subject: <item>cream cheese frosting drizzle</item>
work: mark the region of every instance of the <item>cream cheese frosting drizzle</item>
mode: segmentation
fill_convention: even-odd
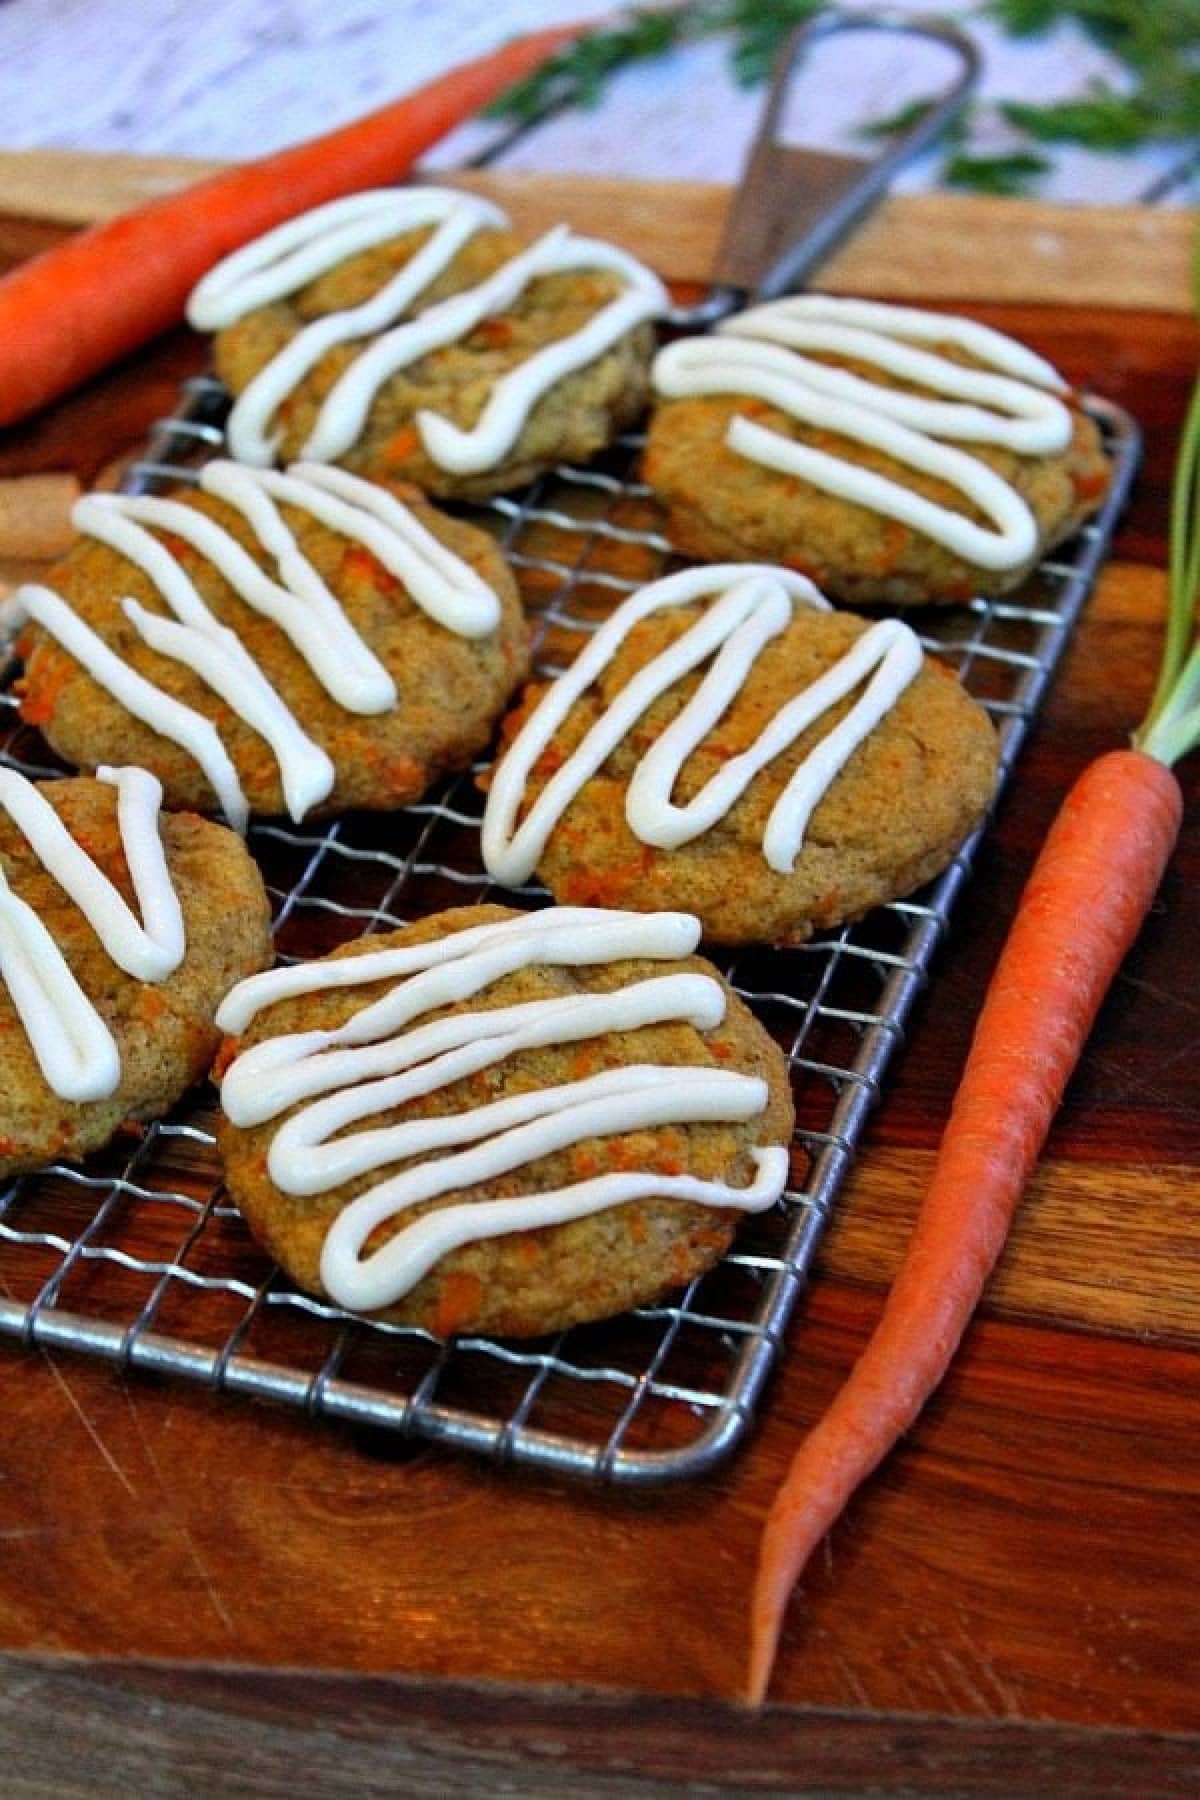
[[[129,596],[119,602],[126,617],[150,648],[189,667],[270,745],[278,763],[288,812],[297,820],[330,794],[336,778],[333,762],[306,732],[236,634],[215,618],[185,570],[149,527],[181,537],[215,567],[245,603],[280,628],[335,703],[356,714],[376,715],[397,705],[395,681],[354,627],[344,608],[298,544],[279,506],[299,508],[368,550],[404,584],[414,603],[447,629],[468,638],[489,634],[500,621],[500,600],[470,566],[446,548],[390,493],[343,471],[302,463],[282,472],[244,468],[226,459],[207,464],[200,475],[201,488],[238,510],[277,569],[277,578],[267,573],[220,523],[180,500],[92,493],[76,503],[72,518],[79,531],[106,543],[149,576],[173,617],[153,613]],[[132,712],[196,755],[232,824],[244,829],[247,807],[239,782],[212,726],[130,669],[48,588],[20,588],[13,611],[33,616]]]
[[[347,258],[403,233],[452,221],[466,238],[485,225],[507,226],[507,215],[493,204],[458,190],[432,187],[373,189],[320,205],[272,229],[214,265],[193,290],[187,305],[187,321],[198,331],[214,331],[229,326],[245,314],[297,291]],[[415,257],[400,272],[407,299],[416,298],[445,264],[440,253],[431,259],[436,265],[432,274],[414,269]],[[376,305],[387,290],[381,290],[368,304]]]
[[[148,772],[135,768],[100,768],[96,777],[117,789],[118,830],[142,920],[137,919],[118,890],[66,828],[56,810],[34,784],[14,770],[0,770],[0,804],[44,867],[82,912],[116,966],[141,981],[160,983],[180,965],[186,949],[182,912],[169,873],[159,831],[160,783]],[[34,910],[15,894],[0,871],[0,970],[46,1082],[62,1098],[76,1102],[103,1099],[115,1091],[120,1081],[119,1053],[111,1032],[79,984],[56,942]]]
[[[713,659],[692,698],[640,759],[626,792],[626,823],[641,842],[671,849],[711,830],[765,767],[832,706],[866,682],[855,705],[802,762],[770,811],[762,851],[770,867],[784,874],[793,868],[812,811],[858,744],[872,731],[920,669],[920,642],[900,620],[885,620],[869,628],[839,661],[779,710],[748,749],[729,760],[684,807],[673,804],[670,795],[684,763],[729,708],[767,644],[788,628],[797,604],[828,610],[828,604],[806,578],[781,569],[752,565],[715,565],[681,572],[650,585],[619,606],[564,675],[551,685],[494,770],[482,827],[483,862],[495,879],[516,887],[533,875],[552,831],[575,797],[658,697],[704,662]],[[636,625],[658,611],[718,596],[696,623],[634,675],[543,789],[518,827],[517,820],[531,772],[578,699],[600,678]]]
[[[32,617],[45,630],[133,715],[192,755],[213,788],[224,816],[235,829],[244,833],[248,824],[249,808],[236,771],[213,724],[199,712],[171,696],[129,666],[53,590],[31,582],[18,588],[5,604],[5,620],[15,626]]]
[[[576,331],[546,346],[498,380],[475,426],[466,431],[426,409],[418,412],[415,423],[426,452],[438,467],[457,474],[475,473],[495,467],[511,448],[536,402],[563,376],[588,365],[637,325],[666,311],[670,301],[660,281],[636,259],[612,245],[557,227],[474,287],[423,308],[414,318],[404,318],[474,234],[485,227],[506,227],[507,216],[486,202],[450,190],[412,189],[360,195],[322,207],[280,228],[216,266],[196,288],[189,303],[188,320],[199,329],[222,328],[257,307],[301,288],[347,256],[409,230],[436,223],[432,236],[390,282],[359,306],[323,317],[306,326],[256,375],[236,401],[226,429],[231,450],[241,462],[263,466],[273,461],[280,436],[270,426],[277,409],[330,348],[369,337],[374,341],[353,360],[326,397],[303,454],[315,460],[333,460],[356,443],[378,390],[391,375],[437,349],[459,342],[486,318],[513,305],[527,286],[542,275],[575,270],[607,270],[624,277],[625,289]]]
[[[724,1018],[727,997],[716,979],[690,971],[633,981],[620,989],[428,1018],[429,1013],[476,996],[505,975],[530,966],[594,966],[631,958],[670,961],[691,953],[700,939],[699,922],[688,914],[637,914],[557,907],[541,914],[468,929],[428,943],[268,972],[235,987],[217,1014],[222,1029],[242,1031],[259,1010],[297,994],[390,981],[396,984],[337,1028],[270,1037],[233,1060],[222,1082],[222,1105],[235,1126],[259,1125],[296,1106],[271,1140],[267,1170],[283,1192],[312,1195],[398,1162],[409,1166],[362,1192],[339,1213],[327,1235],[321,1257],[321,1283],[337,1304],[369,1312],[401,1298],[449,1250],[468,1242],[581,1217],[638,1198],[661,1196],[724,1208],[761,1210],[776,1200],[787,1182],[788,1152],[780,1145],[751,1150],[754,1175],[747,1186],[647,1171],[606,1175],[545,1192],[445,1207],[413,1221],[382,1247],[364,1256],[365,1241],[378,1226],[422,1202],[493,1179],[592,1137],[670,1124],[748,1120],[764,1112],[769,1094],[763,1079],[701,1066],[632,1065],[448,1115],[353,1131],[364,1120],[419,1099],[526,1050],[677,1019],[708,1031]]]
[[[271,499],[299,507],[335,531],[362,544],[405,585],[411,598],[427,615],[457,635],[474,638],[492,633],[502,617],[498,595],[471,566],[440,542],[401,501],[384,488],[348,472],[316,463],[296,463],[285,473],[249,469],[223,459],[206,465],[200,479],[205,490],[240,507],[263,544],[275,557],[286,586],[284,616],[277,620],[299,648],[314,605],[329,619],[322,636],[315,639],[312,668],[333,695],[352,711],[385,711],[396,702],[395,684],[350,626],[346,615],[280,520]],[[352,693],[345,700],[332,684],[333,672],[317,664],[328,654],[343,654],[346,637],[353,655],[363,658],[373,683],[368,704]]]
[[[767,303],[723,322],[714,337],[682,339],[660,352],[652,369],[655,389],[666,398],[708,394],[755,395],[800,422],[854,440],[955,488],[984,513],[990,528],[845,458],[802,444],[738,414],[727,429],[726,444],[737,453],[908,525],[977,565],[998,571],[1018,567],[1037,552],[1037,526],[1029,507],[1014,487],[978,458],[944,440],[994,444],[1028,456],[1065,450],[1072,436],[1071,416],[1061,397],[1066,387],[1051,365],[1014,341],[973,321],[901,307],[811,295]],[[846,357],[927,391],[913,394],[820,361],[806,351]],[[920,346],[929,342],[955,345],[989,367],[971,368]]]

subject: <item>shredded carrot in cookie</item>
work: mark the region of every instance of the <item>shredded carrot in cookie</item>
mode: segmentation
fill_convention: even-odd
[[[482,1297],[482,1285],[478,1276],[468,1272],[454,1271],[445,1276],[438,1298],[435,1319],[435,1333],[439,1336],[450,1336],[477,1315]]]
[[[343,582],[359,582],[380,593],[393,594],[400,589],[402,583],[363,545],[350,545],[343,554],[340,575]]]
[[[382,454],[385,461],[404,462],[415,454],[419,447],[419,438],[415,426],[407,425],[392,436],[383,448]]]

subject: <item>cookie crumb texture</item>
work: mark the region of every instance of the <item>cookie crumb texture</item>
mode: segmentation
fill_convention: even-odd
[[[533,406],[524,428],[501,464],[474,475],[456,475],[437,466],[425,453],[414,419],[426,409],[467,430],[476,424],[496,383],[541,349],[581,328],[628,285],[618,273],[582,270],[550,274],[534,280],[505,313],[485,319],[461,341],[430,352],[388,378],[372,402],[360,441],[337,462],[354,472],[378,480],[404,479],[437,497],[478,498],[526,484],[559,461],[586,461],[641,416],[647,400],[655,334],[650,324],[639,325],[586,367],[565,376]],[[305,327],[317,319],[358,306],[383,288],[432,236],[430,228],[404,234],[350,258],[295,293],[251,313],[216,336],[214,354],[217,373],[236,396]],[[373,339],[365,337],[329,350],[279,407],[274,419],[282,461],[300,455],[332,386]],[[481,283],[524,248],[521,239],[506,231],[485,229],[472,238],[421,296],[414,313]]]
[[[57,1159],[76,1159],[106,1144],[123,1122],[158,1119],[209,1068],[219,1037],[213,1019],[221,998],[238,981],[272,963],[269,906],[260,874],[238,837],[225,828],[190,814],[161,814],[160,827],[170,876],[182,907],[187,943],[184,961],[165,982],[150,985],[126,974],[112,961],[87,920],[45,868],[6,813],[0,812],[0,867],[15,894],[33,908],[56,941],[74,975],[116,1040],[122,1075],[116,1092],[104,1100],[76,1103],[61,1098],[45,1082],[6,986],[0,981],[0,1175],[7,1177]],[[138,913],[118,828],[116,790],[108,784],[84,778],[38,784],[72,835]]]
[[[770,1094],[765,1112],[745,1122],[677,1125],[588,1140],[491,1181],[415,1206],[377,1228],[365,1245],[368,1255],[413,1220],[440,1207],[542,1192],[612,1172],[643,1170],[750,1185],[753,1147],[789,1144],[794,1120],[787,1065],[778,1046],[730,990],[726,1016],[712,1032],[677,1023],[651,1026],[522,1053],[405,1107],[373,1116],[370,1125],[384,1127],[412,1118],[458,1113],[501,1099],[630,1064],[657,1063],[740,1071],[766,1080]],[[714,1265],[732,1242],[739,1214],[695,1204],[649,1197],[584,1218],[464,1245],[448,1254],[400,1300],[374,1316],[448,1335],[469,1330],[507,1336],[536,1336],[652,1302]],[[328,1228],[344,1205],[406,1164],[393,1164],[318,1196],[285,1195],[270,1179],[265,1162],[272,1137],[295,1108],[260,1126],[242,1129],[222,1116],[217,1133],[227,1184],[251,1231],[303,1290],[320,1295],[320,1252]],[[617,989],[630,982],[684,971],[716,976],[710,963],[692,956],[672,963],[640,959],[574,968],[534,966],[499,979],[470,1000],[431,1012],[423,1024],[452,1014]],[[301,996],[265,1010],[236,1044],[227,1045],[221,1060],[265,1038],[312,1029],[334,1029],[389,990],[390,982]],[[455,909],[391,934],[372,936],[334,952],[335,959],[420,942],[516,916],[511,909],[489,906]]]
[[[335,594],[356,630],[396,680],[398,704],[384,714],[358,715],[339,707],[280,628],[247,605],[209,560],[180,539],[158,531],[217,620],[233,629],[309,736],[329,754],[338,775],[332,792],[310,818],[351,808],[390,810],[416,801],[440,775],[463,767],[489,743],[497,717],[529,667],[527,627],[513,579],[492,539],[475,527],[445,517],[400,485],[392,487],[422,525],[473,568],[501,599],[501,623],[496,631],[480,640],[460,637],[429,617],[368,549],[322,524],[309,513],[285,504],[279,510],[301,550]],[[157,587],[140,568],[98,540],[86,538],[48,575],[47,582],[131,668],[215,723],[254,814],[273,817],[285,810],[278,763],[269,745],[187,667],[150,649],[120,608],[129,595],[157,616],[171,616]],[[41,628],[31,623],[19,642],[27,663],[21,685],[21,717],[38,727],[59,756],[79,767],[137,763],[155,773],[163,784],[166,806],[214,810],[218,803],[201,768],[183,748],[137,719]],[[262,566],[263,551],[244,517],[224,502],[190,488],[169,495],[215,520]]]
[[[856,441],[803,425],[783,411],[758,398],[721,395],[660,401],[652,417],[643,464],[644,477],[667,510],[667,534],[680,550],[701,560],[763,560],[807,574],[828,596],[852,605],[963,604],[979,593],[1000,594],[1016,588],[1050,549],[1069,538],[1099,505],[1108,486],[1109,466],[1095,422],[1072,403],[1073,440],[1060,455],[1029,456],[982,442],[960,446],[1007,481],[1028,506],[1038,527],[1038,550],[1031,560],[1005,571],[982,570],[919,531],[856,502],[827,493],[798,476],[775,471],[732,450],[724,441],[732,421],[739,416],[782,436],[882,476],[983,526],[990,522],[959,490]],[[879,384],[904,387],[875,369],[840,361],[836,364]],[[930,346],[948,360],[967,361],[953,346]]]
[[[549,839],[537,872],[559,903],[651,911],[681,909],[698,914],[710,943],[791,945],[911,892],[943,869],[988,804],[995,784],[997,745],[992,723],[950,670],[929,658],[892,709],[852,755],[814,811],[792,872],[778,873],[765,860],[761,842],[770,811],[800,764],[852,706],[856,693],[832,708],[757,776],[721,820],[698,838],[667,851],[636,838],[625,816],[626,791],[637,763],[694,694],[703,670],[678,683],[652,704],[567,809]],[[720,722],[684,764],[671,798],[683,806],[733,757],[747,750],[779,709],[838,660],[869,625],[853,615],[797,608],[792,624],[765,649]],[[521,816],[630,679],[702,617],[703,609],[688,604],[651,617],[636,625],[600,679],[575,705],[530,777]],[[515,733],[545,690],[534,686],[504,726],[505,738]]]

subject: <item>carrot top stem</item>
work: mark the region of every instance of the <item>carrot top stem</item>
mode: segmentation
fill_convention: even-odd
[[[1170,765],[1200,741],[1200,644],[1188,645],[1194,629],[1197,597],[1200,592],[1200,379],[1194,387],[1180,445],[1172,491],[1168,585],[1168,608],[1163,658],[1151,708],[1133,740],[1138,747]]]
[[[1193,389],[1181,437],[1173,479],[1169,528],[1168,605],[1163,654],[1155,692],[1147,716],[1132,739],[1137,748],[1170,766],[1200,742],[1200,640],[1196,636],[1198,602],[1200,598],[1200,378]],[[1200,311],[1200,237],[1196,240],[1194,271],[1197,307]]]

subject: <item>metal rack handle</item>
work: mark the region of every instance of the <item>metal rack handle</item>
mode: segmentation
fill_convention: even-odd
[[[777,61],[759,129],[730,210],[713,277],[726,311],[749,295],[762,301],[800,286],[888,187],[897,170],[926,149],[961,108],[976,84],[982,67],[979,49],[967,33],[939,18],[885,10],[865,12],[830,10],[813,18],[792,32]],[[779,127],[786,100],[799,66],[816,45],[834,36],[862,31],[900,35],[937,43],[953,51],[959,66],[921,117],[874,159],[786,146],[779,139]]]

